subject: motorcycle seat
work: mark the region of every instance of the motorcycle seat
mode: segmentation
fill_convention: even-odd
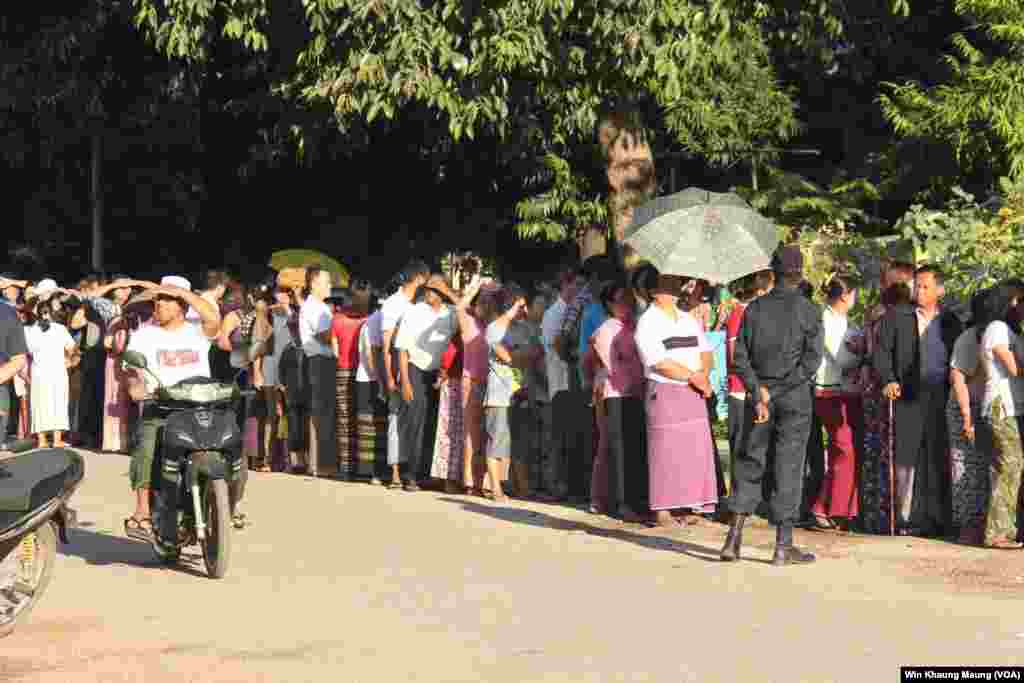
[[[8,528],[27,513],[40,507],[50,500],[60,495],[68,487],[80,481],[84,473],[84,464],[81,456],[71,450],[55,448],[38,450],[0,460],[0,530]]]

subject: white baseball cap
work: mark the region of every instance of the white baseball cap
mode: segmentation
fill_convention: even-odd
[[[162,277],[160,284],[163,286],[172,286],[191,291],[192,287],[188,279],[180,276],[172,275]]]

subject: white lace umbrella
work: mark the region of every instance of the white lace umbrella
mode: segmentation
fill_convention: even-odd
[[[691,188],[676,194],[657,198],[637,208],[625,241],[661,272],[702,279],[719,285],[770,267],[772,256],[779,242],[776,225],[761,215],[736,195],[712,193]]]

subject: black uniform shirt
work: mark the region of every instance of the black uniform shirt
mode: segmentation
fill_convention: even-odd
[[[810,389],[822,358],[824,341],[821,310],[794,288],[778,287],[751,303],[746,309],[734,353],[734,368],[753,400],[757,401],[762,384],[771,393],[773,398],[782,396],[799,387]]]
[[[26,355],[28,351],[23,326],[14,307],[9,305],[0,303],[0,363],[6,363],[16,356],[21,355]]]

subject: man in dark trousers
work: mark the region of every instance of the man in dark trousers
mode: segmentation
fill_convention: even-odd
[[[797,289],[802,281],[803,256],[796,246],[780,246],[772,258],[777,284],[771,292],[751,303],[746,310],[734,354],[734,368],[744,385],[755,415],[746,450],[738,454],[735,462],[737,488],[728,503],[734,517],[720,558],[724,561],[739,560],[744,520],[754,512],[762,500],[762,483],[769,461],[769,452],[774,448],[775,489],[770,500],[773,522],[778,526],[773,565],[813,563],[815,556],[793,546],[793,527],[799,519],[807,444],[812,421],[813,406],[810,388],[823,355],[822,312]]]
[[[922,536],[939,536],[951,525],[950,476],[947,431],[943,428],[944,412],[949,393],[949,360],[956,340],[963,328],[959,318],[941,305],[944,289],[942,272],[935,266],[923,265],[914,272],[914,304],[893,307],[881,321],[879,341],[873,360],[875,369],[882,381],[884,398],[893,402],[894,418],[895,521],[899,535]]]

